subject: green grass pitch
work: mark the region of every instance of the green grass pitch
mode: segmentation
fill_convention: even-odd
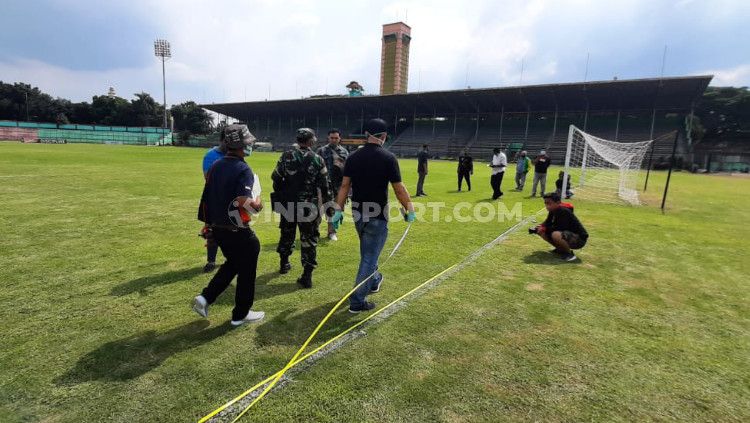
[[[521,229],[462,271],[408,304],[389,319],[367,328],[367,335],[343,346],[264,399],[242,421],[494,422],[499,421],[642,421],[647,420],[750,421],[750,351],[749,242],[750,178],[674,173],[665,216],[658,208],[666,174],[655,172],[642,208],[575,200],[576,212],[592,235],[577,264],[564,264],[546,252],[550,248]],[[209,320],[200,319],[190,309],[191,300],[210,278],[200,272],[206,258],[195,213],[203,182],[200,165],[204,150],[93,145],[27,145],[0,142],[0,218],[5,236],[0,246],[0,321],[3,327],[0,354],[0,422],[177,422],[194,421],[282,367],[329,309],[352,285],[358,260],[357,238],[350,220],[344,223],[337,244],[321,241],[314,290],[298,290],[294,282],[301,269],[297,250],[290,275],[277,274],[277,226],[263,218],[254,225],[261,242],[255,308],[267,312],[264,322],[229,330],[232,287],[211,307]],[[383,305],[487,243],[516,222],[432,222],[433,209],[426,210],[427,222],[416,222],[399,253],[382,269],[386,282],[373,300]],[[490,197],[489,169],[478,163],[472,192],[456,193],[455,162],[432,162],[425,188],[428,200],[445,202],[447,210],[459,202],[482,203]],[[502,185],[508,210],[518,203],[524,218],[540,210],[543,202],[512,191],[512,167]],[[342,310],[323,328],[313,348],[363,317]],[[267,202],[271,171],[279,154],[257,153],[247,160],[261,177]],[[412,193],[416,183],[416,161],[401,160],[402,175]],[[393,221],[385,251],[389,252],[406,226],[404,221]]]

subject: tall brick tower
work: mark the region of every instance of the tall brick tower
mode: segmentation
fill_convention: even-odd
[[[411,28],[403,22],[397,22],[383,25],[383,30],[381,60],[380,94],[383,95],[407,93],[408,85],[409,49],[411,39],[410,32]]]

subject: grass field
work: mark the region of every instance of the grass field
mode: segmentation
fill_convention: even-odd
[[[750,421],[750,349],[749,242],[750,178],[675,173],[665,216],[657,209],[666,174],[656,172],[642,208],[575,200],[576,212],[592,235],[577,263],[563,263],[546,252],[550,248],[522,230],[385,321],[367,328],[367,334],[324,358],[262,401],[242,421],[398,421],[641,421],[645,420]],[[200,149],[83,145],[26,145],[0,142],[0,217],[6,236],[0,248],[0,314],[3,342],[0,351],[0,421],[89,422],[192,422],[282,367],[329,309],[351,287],[357,264],[357,239],[351,222],[344,223],[338,243],[321,242],[314,290],[298,290],[294,282],[300,270],[298,251],[293,257],[294,270],[288,275],[277,274],[277,227],[268,220],[254,225],[262,244],[254,308],[266,311],[265,321],[231,330],[228,323],[234,295],[231,288],[212,307],[210,321],[199,319],[190,309],[191,300],[210,278],[200,271],[206,257],[195,212],[202,185]],[[382,306],[433,275],[458,262],[517,222],[417,222],[397,255],[382,270],[386,278],[382,291],[371,298]],[[489,169],[478,165],[472,192],[455,193],[455,163],[433,162],[425,188],[431,201],[480,203],[490,196]],[[503,185],[508,209],[520,201],[524,217],[541,209],[542,202],[511,191],[512,168]],[[266,199],[277,154],[255,154],[247,161],[262,178]],[[312,344],[317,346],[364,316],[337,313]],[[402,160],[402,173],[410,190],[415,189],[416,161]],[[393,221],[386,251],[391,250],[406,224]]]

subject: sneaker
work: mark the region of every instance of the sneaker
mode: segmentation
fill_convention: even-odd
[[[254,311],[250,310],[247,315],[244,319],[238,321],[232,320],[231,325],[235,326],[239,326],[249,322],[255,322],[259,321],[263,319],[265,315],[265,313],[261,311]]]
[[[216,266],[215,262],[207,262],[203,269],[203,272],[206,273],[213,272],[211,271],[215,270]]]
[[[370,293],[375,293],[379,292],[384,279],[384,278],[381,273],[381,278],[379,282],[376,286],[371,289]]]
[[[192,309],[202,317],[204,318],[208,318],[208,304],[206,299],[201,295],[199,295],[194,298],[194,303]]]
[[[328,239],[331,241],[338,241],[337,234],[335,233],[331,233],[328,235]]]
[[[550,253],[559,255],[563,254],[563,252],[555,248],[556,249],[553,249],[549,251]]]
[[[350,305],[349,312],[353,314],[357,314],[364,311],[368,311],[373,309],[376,307],[375,303],[371,302],[364,302],[363,304],[357,307],[351,307]]]
[[[561,255],[561,259],[567,262],[571,262],[576,260],[577,258],[577,256],[573,253],[572,252],[565,254]]]

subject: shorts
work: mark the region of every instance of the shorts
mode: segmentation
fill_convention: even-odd
[[[587,239],[582,239],[579,235],[573,232],[569,231],[562,231],[562,237],[568,244],[571,249],[579,249],[584,247],[586,243]]]

